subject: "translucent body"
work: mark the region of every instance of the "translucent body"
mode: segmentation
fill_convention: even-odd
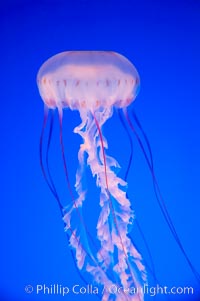
[[[87,110],[92,110],[98,107],[109,107],[113,106],[122,107],[126,107],[129,103],[135,99],[139,85],[139,76],[134,66],[123,56],[114,52],[94,51],[72,51],[60,53],[54,56],[45,62],[40,69],[38,73],[37,80],[40,93],[41,96],[46,105],[50,108],[56,108],[69,107],[72,109],[77,109],[84,108]]]
[[[57,54],[45,62],[40,69],[37,76],[37,81],[40,94],[45,104],[45,113],[40,142],[40,163],[44,177],[60,208],[70,245],[74,252],[77,266],[82,271],[84,276],[86,272],[91,275],[95,282],[104,287],[98,297],[103,301],[144,301],[144,294],[143,289],[146,282],[146,271],[143,265],[141,256],[137,250],[129,234],[134,219],[134,215],[127,192],[127,182],[118,177],[119,165],[115,159],[107,155],[108,144],[102,132],[103,125],[112,115],[114,107],[124,109],[119,112],[120,120],[128,133],[125,121],[136,137],[147,163],[152,176],[155,194],[157,201],[168,226],[188,264],[197,280],[200,284],[200,276],[188,257],[178,236],[163,199],[154,171],[152,153],[148,139],[136,115],[132,112],[133,117],[147,146],[147,153],[141,139],[132,123],[126,108],[136,97],[139,85],[139,76],[134,66],[123,56],[114,52],[94,51],[71,51]],[[62,124],[63,108],[75,109],[79,111],[82,123],[73,130],[82,137],[83,142],[80,146],[78,154],[79,165],[76,172],[75,195],[70,183],[64,149]],[[53,125],[53,119],[55,108],[59,113],[60,135],[61,150],[65,174],[70,195],[68,205],[64,208],[57,192],[49,166],[49,154]],[[97,222],[95,239],[91,235],[87,223],[94,208],[86,208],[89,215],[85,220],[82,214],[82,207],[87,199],[87,192],[89,188],[84,183],[86,164],[95,178],[99,194],[100,214]],[[48,109],[50,109],[51,120],[45,157],[46,169],[43,158],[44,133],[48,117]],[[158,281],[156,276],[152,257],[141,229],[137,221],[136,223],[145,243],[151,262],[150,270],[156,282]],[[126,180],[132,159],[132,141],[129,136],[131,145],[131,154],[127,171],[125,176]]]
[[[53,109],[58,108],[61,127],[60,131],[61,143],[64,165],[66,171],[66,163],[64,155],[64,148],[62,142],[62,108],[79,109],[81,124],[75,128],[74,132],[79,134],[83,140],[78,153],[79,166],[77,170],[75,187],[77,196],[64,210],[65,229],[69,234],[69,242],[75,253],[78,268],[89,273],[95,281],[104,287],[104,292],[102,296],[102,301],[143,301],[144,297],[141,289],[146,279],[146,275],[141,256],[136,249],[128,235],[128,231],[133,221],[134,217],[130,202],[127,197],[126,190],[127,183],[116,175],[120,165],[115,159],[107,155],[105,150],[109,147],[102,133],[103,124],[112,116],[113,107],[127,107],[136,97],[139,85],[139,76],[134,66],[123,56],[113,52],[93,51],[65,52],[55,55],[44,63],[38,72],[37,81],[41,97],[48,108]],[[100,191],[99,202],[101,211],[97,223],[97,238],[100,244],[100,248],[94,244],[81,213],[81,209],[87,197],[87,191],[83,185],[86,165],[88,165]],[[113,285],[126,289],[136,288],[135,294],[119,293],[110,290]],[[77,220],[77,215],[80,221],[74,225]],[[91,251],[91,244],[95,252]]]

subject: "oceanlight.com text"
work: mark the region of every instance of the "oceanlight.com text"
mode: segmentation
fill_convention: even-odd
[[[142,287],[138,288],[132,287],[128,288],[118,287],[117,285],[113,285],[108,288],[108,291],[111,293],[116,294],[120,294],[120,293],[133,295],[141,292],[142,293],[145,295],[149,295],[153,297],[153,296],[161,294],[162,295],[174,294],[175,295],[192,295],[194,294],[194,290],[193,287],[185,286],[184,287],[178,286],[180,287],[175,286],[171,287],[167,286],[162,286],[158,285],[154,286],[150,286],[146,284]]]

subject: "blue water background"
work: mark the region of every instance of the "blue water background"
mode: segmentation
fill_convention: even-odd
[[[36,294],[35,289],[37,284],[49,286],[55,284],[71,287],[76,284],[85,285],[80,278],[72,260],[58,206],[43,179],[39,163],[39,140],[43,117],[43,104],[36,85],[36,75],[39,68],[46,59],[59,52],[69,50],[111,50],[121,53],[129,58],[137,68],[141,78],[141,90],[133,106],[150,140],[154,158],[155,171],[168,209],[181,240],[196,269],[200,271],[200,217],[200,172],[200,83],[200,5],[198,1],[144,1],[84,0],[66,1],[62,0],[22,1],[7,0],[0,3],[1,45],[1,139],[1,201],[0,296],[3,301],[22,301],[59,300],[80,301],[99,300],[93,295],[72,294],[68,296]],[[128,191],[136,216],[144,232],[150,248],[159,280],[165,286],[194,286],[194,295],[179,295],[164,297],[159,295],[156,300],[183,300],[198,301],[198,284],[174,241],[157,205],[149,172],[143,156],[135,139],[134,142],[134,161],[128,177],[129,186]],[[109,145],[107,153],[117,159],[122,168],[119,175],[124,177],[131,148],[116,113],[103,129]],[[77,112],[66,111],[64,115],[64,134],[66,154],[71,185],[74,185],[77,163],[77,152],[81,139],[71,131],[81,122]],[[55,123],[54,140],[50,154],[51,166],[59,192],[65,205],[70,201],[64,177],[58,138],[58,122]],[[85,203],[84,216],[87,224],[95,238],[95,224],[99,214],[98,195],[94,188],[94,180],[88,175],[88,183],[92,188]],[[148,254],[136,226],[132,234],[144,257],[149,262]],[[27,294],[24,289],[26,285],[31,285],[35,288],[33,294]],[[145,301],[154,300],[154,297],[146,296]]]

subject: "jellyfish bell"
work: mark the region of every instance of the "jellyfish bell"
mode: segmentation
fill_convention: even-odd
[[[114,106],[119,108],[128,106],[135,98],[139,89],[140,80],[137,70],[129,60],[123,56],[115,52],[99,51],[69,51],[57,54],[46,61],[41,67],[37,76],[37,81],[40,94],[45,104],[50,108],[60,108],[68,107],[73,110],[88,110],[93,111],[99,108],[104,107],[110,108]]]

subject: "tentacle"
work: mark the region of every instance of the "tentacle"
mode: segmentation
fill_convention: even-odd
[[[133,119],[134,117],[137,124],[140,129],[147,146],[150,155],[150,159],[149,159],[142,142],[132,123],[127,110],[126,107],[123,111],[123,112],[128,123],[130,127],[130,128],[135,135],[140,147],[141,148],[148,166],[152,177],[154,190],[156,198],[157,201],[161,211],[168,226],[174,238],[190,268],[198,283],[200,283],[200,275],[198,271],[195,268],[188,256],[186,252],[178,235],[166,205],[159,186],[155,173],[153,165],[153,160],[152,153],[149,141],[147,137],[147,136],[142,128],[140,123],[134,112],[133,115]]]
[[[51,192],[54,196],[59,206],[60,212],[61,210],[61,214],[63,217],[63,207],[61,203],[52,178],[49,167],[49,150],[51,142],[52,133],[53,125],[53,114],[51,115],[50,128],[48,136],[48,141],[45,156],[46,159],[45,160],[47,168],[46,170],[45,168],[43,158],[43,153],[44,135],[47,124],[48,118],[48,114],[49,112],[47,107],[45,105],[44,110],[44,117],[42,129],[40,139],[40,145],[39,149],[40,157],[40,164],[43,175],[44,178]]]
[[[43,158],[43,152],[44,136],[47,124],[48,118],[48,109],[45,105],[44,114],[44,118],[40,139],[40,145],[39,149],[40,157],[40,163],[42,172],[45,180],[51,192],[55,198],[59,206],[61,212],[62,218],[64,215],[63,207],[62,205],[58,194],[53,180],[49,166],[49,151],[51,143],[52,134],[54,119],[54,110],[51,114],[50,127],[49,131],[48,138],[47,146],[45,154],[45,160],[47,168],[47,171],[45,168]],[[71,251],[71,255],[73,260],[79,276],[86,285],[89,284],[81,274],[76,264],[76,261],[72,249]],[[68,241],[70,240],[70,236],[66,232]],[[101,297],[97,295],[95,296],[101,299]]]
[[[156,283],[160,283],[159,282],[156,275],[155,268],[152,255],[147,240],[140,224],[138,220],[136,218],[135,220],[135,224],[138,229],[141,236],[144,242],[150,261],[150,268],[148,264],[144,259],[144,261],[145,265],[151,273]],[[128,175],[132,164],[133,158],[133,142],[131,136],[129,132],[126,124],[123,118],[124,115],[123,115],[121,110],[118,110],[118,113],[120,121],[125,130],[126,133],[130,144],[130,149],[131,149],[127,167],[125,175],[124,180],[127,181]],[[152,153],[151,155],[151,163],[152,161]],[[128,195],[128,191],[127,194],[127,198],[129,198]],[[130,235],[130,237],[131,241],[132,239]],[[131,235],[131,233],[129,234]]]

